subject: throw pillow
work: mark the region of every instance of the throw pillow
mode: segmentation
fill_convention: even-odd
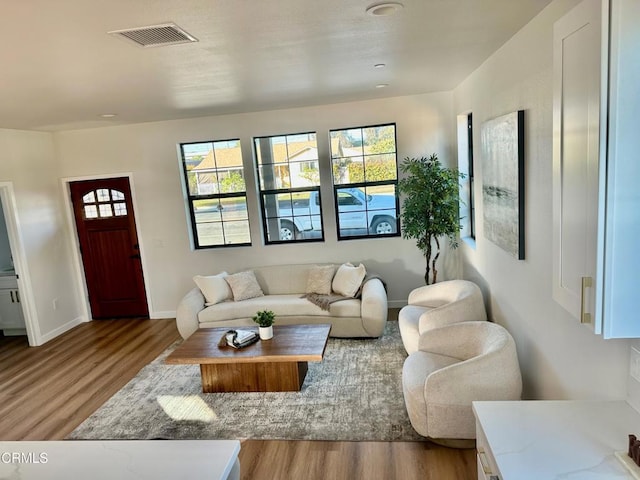
[[[335,265],[328,265],[326,266],[315,266],[311,268],[307,281],[306,293],[313,293],[325,295],[330,295],[332,288],[332,282],[335,271]]]
[[[366,274],[365,266],[362,264],[356,267],[349,263],[345,263],[339,267],[332,281],[332,287],[333,291],[341,295],[354,298]]]
[[[253,271],[244,271],[235,274],[226,276],[225,279],[229,285],[233,294],[234,301],[238,301],[263,296],[264,294],[257,280]]]
[[[192,278],[205,297],[205,305],[210,306],[232,298],[232,293],[227,282],[224,280],[228,273],[226,271],[216,275],[208,276],[197,275]]]

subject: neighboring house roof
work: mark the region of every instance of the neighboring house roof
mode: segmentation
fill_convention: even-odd
[[[232,148],[216,149],[215,152],[215,162],[214,159],[214,151],[210,150],[203,160],[196,166],[191,171],[215,170],[216,168],[221,169],[238,168],[242,168],[242,159],[240,147],[237,146]]]
[[[215,162],[214,159],[214,153],[212,149],[199,164],[192,169],[192,171],[205,171],[219,169],[223,169],[238,168],[242,167],[242,160],[240,146],[230,148],[218,149],[215,150]],[[272,145],[273,163],[283,163],[301,155],[305,152],[310,152],[312,148],[316,153],[315,159],[317,157],[317,144],[315,140],[309,140],[309,141],[291,142],[287,144],[279,143]],[[332,151],[340,151],[339,139],[333,138],[331,142]]]
[[[268,163],[284,163],[299,155],[310,148],[317,148],[317,142],[314,140],[284,143],[279,143],[271,145],[272,161]]]

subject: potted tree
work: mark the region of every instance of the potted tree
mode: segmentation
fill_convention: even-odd
[[[435,153],[429,157],[405,158],[399,169],[405,176],[398,181],[399,192],[404,195],[401,217],[403,228],[403,237],[416,239],[418,248],[422,251],[426,259],[425,284],[436,283],[437,275],[436,263],[440,254],[440,238],[444,236],[448,237],[451,248],[458,248],[458,234],[461,229],[459,211],[459,180],[465,176],[457,170],[443,167],[440,163]]]
[[[275,315],[273,311],[267,310],[258,311],[254,317],[252,317],[253,321],[259,325],[259,333],[261,340],[267,340],[273,338],[273,328],[272,326],[275,322]]]

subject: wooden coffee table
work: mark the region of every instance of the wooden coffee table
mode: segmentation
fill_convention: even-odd
[[[220,347],[219,343],[222,337],[230,328],[199,329],[167,357],[166,364],[200,364],[203,393],[226,392],[255,392],[300,391],[306,375],[309,361],[322,361],[331,325],[325,324],[317,325],[299,325],[273,326],[274,334],[272,339],[258,342],[245,348]],[[239,327],[244,330],[257,330],[257,328]]]

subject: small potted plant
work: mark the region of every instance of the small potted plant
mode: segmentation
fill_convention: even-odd
[[[273,336],[273,328],[272,326],[275,321],[275,315],[273,311],[267,310],[262,311],[258,311],[256,315],[252,317],[253,321],[259,325],[259,333],[261,340],[270,340]]]

